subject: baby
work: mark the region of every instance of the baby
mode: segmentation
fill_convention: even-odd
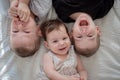
[[[80,59],[78,55],[76,55],[74,51],[73,46],[71,46],[71,44],[69,36],[68,31],[64,23],[57,19],[53,20],[50,20],[46,21],[41,24],[41,29],[43,37],[45,41],[44,42],[45,46],[49,49],[49,53],[48,51],[45,55],[44,53],[43,62],[43,67],[45,74],[42,73],[44,72],[41,72],[40,77],[41,75],[40,79],[43,80],[48,80],[46,79],[51,80],[87,80],[87,74]],[[45,75],[46,73],[47,77]]]
[[[96,26],[92,19],[89,15],[85,13],[81,13],[76,20],[73,26],[71,34],[72,34],[73,43],[75,47],[76,52],[80,54],[88,57],[92,55],[98,50],[100,43],[100,31],[98,26]]]
[[[9,11],[8,11],[10,15],[12,18],[11,28],[10,37],[10,42],[11,48],[14,52],[15,51],[16,54],[22,57],[32,56],[39,48],[40,44],[40,40],[41,32],[35,16],[31,13],[30,14],[30,10],[28,6],[29,0],[10,0],[10,7]]]
[[[98,50],[100,42],[99,37],[99,30],[94,23],[93,20],[98,19],[103,17],[109,12],[112,7],[114,3],[114,0],[91,0],[93,1],[87,0],[52,0],[53,4],[53,8],[54,7],[57,14],[59,18],[63,21],[67,23],[74,22],[75,22],[75,26],[74,24],[72,32],[73,34],[73,44],[74,42],[76,52],[80,54],[88,57],[91,56]],[[61,6],[62,5],[64,6]]]
[[[10,7],[8,11],[10,16],[13,18],[15,18],[19,17],[20,20],[26,22],[29,20],[30,16],[30,10],[28,5],[30,0],[10,0]]]
[[[40,40],[41,32],[39,26],[35,21],[35,19],[33,15],[31,15],[28,22],[24,22],[19,19],[20,18],[16,19],[12,19],[11,25],[10,36],[10,44],[13,51],[15,51],[16,54],[22,57],[32,56],[39,48],[40,44]]]

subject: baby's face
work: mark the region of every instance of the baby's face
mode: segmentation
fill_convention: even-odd
[[[25,47],[30,49],[34,49],[35,45],[35,41],[39,38],[39,31],[40,31],[33,18],[31,16],[29,22],[25,23],[22,22],[18,20],[13,20],[11,24],[10,40],[11,47],[14,48],[21,47]]]
[[[66,55],[70,47],[71,42],[70,41],[69,37],[64,26],[62,25],[57,31],[56,29],[47,34],[46,38],[47,36],[46,47],[56,54],[59,55]]]
[[[83,13],[83,14],[80,15],[77,19],[73,27],[72,32],[73,39],[75,46],[78,51],[81,50],[85,50],[85,49],[90,50],[94,49],[93,50],[97,47],[98,44],[97,43],[98,36],[100,33],[98,27],[96,26],[95,25],[93,21],[89,15]]]

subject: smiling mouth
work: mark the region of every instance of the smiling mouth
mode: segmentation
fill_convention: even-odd
[[[81,20],[79,24],[81,26],[88,26],[88,22],[85,20]]]
[[[65,50],[67,48],[65,47],[60,49],[58,50]]]

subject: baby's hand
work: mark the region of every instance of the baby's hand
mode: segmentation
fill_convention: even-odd
[[[80,77],[79,77],[75,75],[71,76],[69,76],[67,80],[80,80]]]
[[[21,21],[27,22],[29,20],[30,14],[30,10],[27,4],[20,2],[18,6],[18,15]]]
[[[85,71],[81,71],[80,74],[80,80],[87,80],[87,72]]]
[[[17,13],[18,0],[11,0],[10,5],[10,9],[9,7],[8,14],[13,18],[14,18],[18,16]]]

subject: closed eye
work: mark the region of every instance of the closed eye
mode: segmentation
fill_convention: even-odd
[[[26,33],[30,33],[30,31],[23,31]]]
[[[77,36],[77,38],[82,38],[82,36]]]
[[[53,43],[57,43],[59,41],[55,40],[54,39]]]
[[[11,31],[14,33],[20,32],[18,31]]]
[[[88,37],[93,37],[93,35],[88,35]]]
[[[93,32],[92,34],[88,34],[87,37],[91,37],[90,38],[94,36]]]
[[[67,38],[68,37],[64,37],[63,40],[66,40]]]

